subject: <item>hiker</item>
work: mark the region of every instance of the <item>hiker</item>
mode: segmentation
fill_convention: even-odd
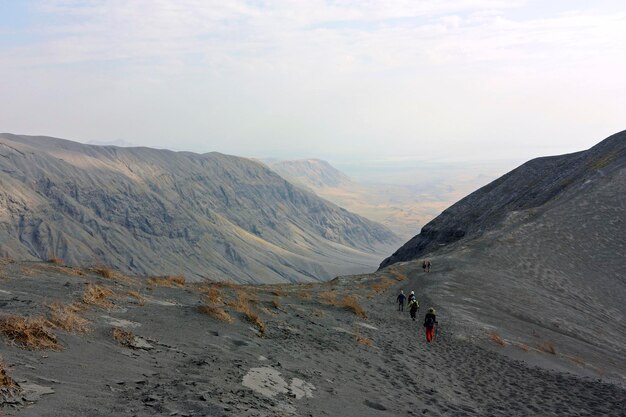
[[[423,267],[424,272],[426,272],[427,264],[426,258],[425,260],[424,258],[422,265],[422,269]]]
[[[400,293],[397,297],[398,307],[398,311],[403,311],[404,307],[404,304],[406,297],[402,289]]]
[[[412,300],[416,299],[414,292],[415,291],[411,291],[411,292],[408,298],[409,302]]]
[[[435,334],[436,326],[439,324],[436,320],[435,309],[431,307],[428,312],[425,316],[424,322],[424,326],[426,331],[426,336],[427,342],[431,342]]]
[[[419,308],[419,304],[416,298],[414,298],[409,301],[408,305],[410,313],[410,315],[413,321],[415,321],[417,312]]]
[[[431,270],[431,264],[430,260],[426,260],[426,272],[430,272]]]

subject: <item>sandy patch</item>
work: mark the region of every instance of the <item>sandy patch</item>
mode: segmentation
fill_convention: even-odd
[[[141,323],[139,323],[123,319],[120,319],[112,317],[105,315],[100,316],[105,319],[111,325],[115,327],[130,328],[137,328],[141,326]]]
[[[366,323],[360,322],[356,322],[356,325],[369,329],[374,330],[379,330],[378,328],[372,325]]]
[[[308,398],[312,398],[315,386],[305,381],[298,378],[293,378],[290,384],[282,377],[280,372],[270,367],[262,367],[258,368],[253,368],[243,377],[242,385],[250,389],[267,397],[272,398],[279,394],[291,394],[297,399]]]
[[[316,388],[311,384],[298,378],[294,378],[291,383],[290,388],[293,395],[295,395],[296,399],[309,398],[314,397],[312,392]]]
[[[248,388],[267,397],[272,398],[278,394],[285,394],[289,392],[287,382],[280,376],[280,372],[272,368],[266,367],[262,367],[260,368],[253,368],[244,376],[242,384]]]

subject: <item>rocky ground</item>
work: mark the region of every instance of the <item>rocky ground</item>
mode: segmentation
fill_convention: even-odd
[[[387,416],[415,415],[438,416],[623,416],[626,405],[624,357],[608,356],[605,370],[597,357],[592,367],[585,357],[569,357],[566,342],[549,347],[547,335],[537,326],[524,342],[496,329],[471,322],[472,314],[463,315],[462,302],[442,304],[448,295],[438,293],[451,273],[441,265],[445,258],[434,258],[434,271],[426,275],[416,263],[399,264],[373,274],[340,278],[321,284],[242,286],[227,284],[189,284],[174,276],[158,279],[127,277],[108,270],[80,270],[47,263],[2,262],[0,269],[1,351],[10,388],[2,388],[1,414],[11,416]],[[399,289],[415,289],[422,306],[419,317],[428,305],[436,306],[441,327],[433,344],[426,344],[421,325],[395,309],[394,298]],[[37,328],[34,321],[16,329],[21,317],[42,317]],[[36,350],[46,344],[53,349]]]

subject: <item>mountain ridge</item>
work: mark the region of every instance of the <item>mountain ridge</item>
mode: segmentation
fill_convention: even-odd
[[[229,279],[258,282],[328,279],[340,274],[367,270],[396,237],[388,229],[338,207],[294,186],[258,162],[214,152],[199,154],[139,147],[91,146],[62,139],[1,134],[0,149],[4,150],[0,159],[0,178],[5,188],[0,196],[1,252],[11,257],[46,259],[51,256],[59,257],[69,264],[83,265],[101,262],[107,265],[126,266],[129,273],[156,275],[182,273],[194,278]]]
[[[407,242],[380,264],[379,269],[393,264],[418,258],[447,245],[477,237],[490,230],[505,218],[507,213],[534,208],[546,203],[570,187],[579,185],[601,169],[617,169],[626,163],[626,130],[612,135],[588,150],[562,155],[537,158],[527,162],[462,199],[445,210],[437,217],[423,227],[419,233]]]

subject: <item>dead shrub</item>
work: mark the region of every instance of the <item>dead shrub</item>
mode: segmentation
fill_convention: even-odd
[[[497,332],[494,331],[489,333],[489,339],[493,342],[503,347],[506,346],[506,342],[504,340]]]
[[[89,284],[83,293],[82,298],[83,303],[100,307],[105,308],[109,308],[113,306],[112,302],[107,299],[113,295],[113,291],[107,287],[95,284]]]
[[[148,279],[148,283],[154,285],[164,287],[184,287],[186,283],[185,278],[181,275],[177,275],[175,276],[170,276],[152,277]]]
[[[44,350],[48,349],[60,351],[61,347],[55,335],[50,328],[50,323],[43,317],[26,317],[12,315],[0,317],[0,331],[13,343],[20,347],[31,350]]]
[[[112,335],[114,340],[118,342],[121,345],[132,348],[135,346],[135,336],[132,331],[123,329],[122,328],[114,327],[112,330]]]
[[[145,298],[137,291],[129,291],[125,294],[127,295],[132,298],[133,298],[137,301],[140,306],[143,306],[145,303]]]
[[[529,352],[530,348],[527,345],[523,344],[519,343],[521,344],[517,344],[517,347],[521,349],[521,350],[525,352]]]
[[[234,320],[231,315],[221,308],[213,306],[207,305],[202,305],[197,308],[201,313],[209,316],[224,322],[232,323]]]
[[[551,342],[547,341],[542,343],[539,345],[539,350],[551,354],[556,354],[556,350],[554,344]]]
[[[9,388],[14,388],[17,386],[14,380],[8,375],[7,370],[7,366],[5,362],[0,358],[0,387]]]
[[[367,318],[367,314],[363,307],[359,303],[356,297],[352,296],[346,296],[339,302],[339,306],[353,312],[356,315],[363,318]]]
[[[281,301],[279,297],[277,296],[275,296],[272,301],[272,305],[275,309],[279,309],[281,305]]]
[[[48,259],[49,264],[50,263],[56,265],[63,265],[63,261],[61,258],[55,257],[54,256]]]
[[[54,303],[49,306],[50,310],[50,316],[49,321],[53,326],[69,332],[78,333],[85,333],[89,331],[89,321],[77,314],[81,309],[80,307],[74,304],[67,305],[58,303]]]

